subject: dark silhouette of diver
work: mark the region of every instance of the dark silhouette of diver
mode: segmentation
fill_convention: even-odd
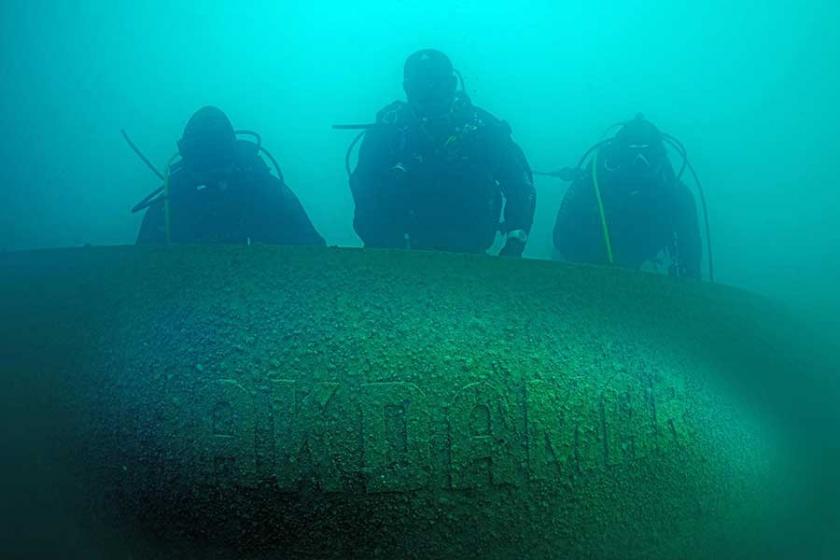
[[[634,120],[624,123],[615,136],[596,145],[585,154],[577,169],[567,169],[552,175],[572,181],[558,212],[554,229],[554,244],[559,258],[570,262],[600,264],[613,264],[637,270],[647,263],[666,268],[671,275],[695,278],[701,277],[702,245],[694,197],[680,178],[686,166],[690,166],[681,143],[664,134],[640,114]],[[672,166],[666,150],[666,142],[674,146],[684,158],[682,168],[678,174]]]
[[[325,245],[324,241],[314,228],[298,199],[285,183],[275,161],[261,146],[258,134],[239,132],[256,136],[256,143],[239,139],[227,116],[216,107],[203,107],[191,117],[178,144],[179,161],[169,166],[162,188],[135,207],[135,211],[147,208],[136,243],[244,244]],[[278,176],[274,177],[260,155],[265,152],[275,165]]]
[[[535,198],[532,174],[523,152],[512,139],[509,126],[473,104],[462,89],[458,91],[459,77],[447,56],[436,50],[422,50],[408,57],[404,69],[404,86],[407,102],[395,102],[379,111],[375,125],[366,127],[357,166],[350,176],[350,185],[355,203],[354,229],[367,247],[423,249],[468,252],[484,252],[493,244],[500,230],[507,238],[500,255],[521,256],[533,222]]]

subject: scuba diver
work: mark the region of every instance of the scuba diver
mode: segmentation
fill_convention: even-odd
[[[316,231],[296,196],[286,185],[274,158],[262,147],[259,135],[248,131],[235,131],[227,116],[216,107],[203,107],[190,118],[178,143],[179,161],[169,165],[166,174],[158,173],[126,136],[128,143],[164,182],[163,186],[134,207],[133,212],[147,209],[137,239],[137,244],[182,243],[205,244],[247,244],[254,243],[296,245],[326,245],[323,239]],[[274,164],[278,177],[273,176],[259,153],[265,153]],[[236,134],[246,134],[256,137],[256,143],[238,139]]]
[[[563,260],[580,263],[613,264],[632,269],[641,269],[645,264],[667,269],[669,275],[699,279],[701,275],[702,245],[694,196],[680,179],[687,167],[693,174],[697,183],[705,217],[708,241],[708,222],[702,188],[680,142],[673,137],[661,132],[641,115],[623,124],[615,136],[597,144],[584,154],[577,168],[546,174],[572,182],[557,214],[553,235],[557,255]],[[672,166],[666,148],[666,143],[674,148],[683,158],[682,169],[677,173]],[[710,280],[714,278],[710,242],[708,252]]]
[[[522,255],[532,224],[535,207],[535,192],[531,171],[522,149],[512,140],[510,126],[472,104],[463,89],[463,79],[458,91],[459,75],[446,55],[436,50],[422,50],[409,56],[404,67],[404,86],[407,102],[396,101],[378,113],[375,125],[336,125],[338,129],[357,128],[365,129],[350,146],[347,157],[351,191],[355,202],[354,228],[366,247],[422,249],[481,253],[491,248],[500,230],[507,238],[499,255],[518,257]],[[363,137],[356,170],[350,171],[349,159],[355,144]]]

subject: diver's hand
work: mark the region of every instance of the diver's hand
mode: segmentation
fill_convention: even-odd
[[[521,257],[525,247],[525,242],[515,237],[509,237],[504,246],[499,252],[499,256],[508,257]]]
[[[506,243],[499,253],[499,256],[512,257],[521,257],[528,239],[528,233],[523,229],[516,229],[508,232],[506,238]]]

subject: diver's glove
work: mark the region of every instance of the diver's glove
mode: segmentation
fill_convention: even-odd
[[[521,257],[524,251],[528,236],[524,230],[515,230],[508,233],[505,245],[504,246],[499,253],[499,256],[512,257]]]

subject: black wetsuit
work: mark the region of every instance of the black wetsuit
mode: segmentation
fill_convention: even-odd
[[[667,259],[668,272],[673,275],[700,278],[702,250],[694,198],[686,186],[677,180],[670,164],[665,164],[658,174],[644,178],[609,170],[608,161],[600,160],[598,178],[615,264],[637,270],[647,262],[658,264],[661,257]],[[594,188],[590,163],[585,172],[569,188],[558,212],[554,232],[554,244],[560,257],[570,262],[604,264],[608,262],[606,246]]]
[[[354,229],[367,247],[410,248],[470,252],[484,252],[493,244],[498,231],[530,230],[535,209],[535,193],[531,172],[523,152],[512,139],[510,127],[462,98],[458,100],[451,114],[436,123],[419,119],[407,104],[398,101],[379,112],[377,119],[378,126],[368,131],[360,150],[358,166],[351,177],[350,184],[355,203]],[[500,224],[503,211],[505,221]]]
[[[273,176],[264,162],[256,152],[256,146],[247,142],[238,142],[235,161],[229,170],[200,177],[190,172],[182,165],[177,165],[170,177],[170,241],[174,243],[205,244],[246,244],[253,243],[295,245],[325,245],[324,241],[313,226],[298,199],[283,181]],[[137,240],[137,244],[166,243],[166,209],[162,198],[147,209]]]

